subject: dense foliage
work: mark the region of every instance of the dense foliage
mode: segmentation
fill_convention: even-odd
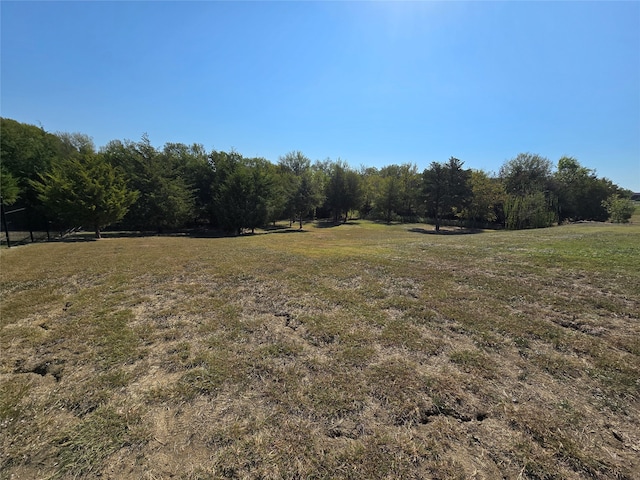
[[[342,160],[312,161],[299,151],[288,152],[274,164],[263,158],[247,158],[236,152],[207,151],[199,144],[168,143],[161,149],[155,148],[145,134],[139,142],[114,140],[96,151],[90,137],[76,133],[51,134],[38,127],[3,118],[1,126],[0,170],[3,201],[6,205],[21,201],[26,207],[38,209],[63,226],[93,228],[97,234],[107,226],[124,229],[160,231],[199,227],[220,229],[237,234],[285,219],[302,227],[304,218],[325,218],[344,223],[352,216],[383,221],[424,221],[434,223],[437,231],[445,221],[473,227],[499,226],[514,229],[545,227],[564,221],[597,220],[625,221],[625,200],[630,194],[570,157],[561,157],[555,170],[551,161],[537,154],[522,153],[505,163],[496,176],[480,170],[465,169],[462,161],[453,157],[444,163],[433,162],[422,173],[411,163],[393,164],[381,168],[365,167],[355,170]]]

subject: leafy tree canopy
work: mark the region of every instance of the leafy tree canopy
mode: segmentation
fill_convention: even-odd
[[[499,175],[504,183],[505,189],[508,194],[521,195],[525,195],[535,192],[548,190],[550,186],[552,166],[551,162],[547,159],[537,154],[525,153],[521,153],[515,158],[506,162],[500,169]]]

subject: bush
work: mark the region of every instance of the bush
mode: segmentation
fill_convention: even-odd
[[[626,198],[614,195],[612,195],[602,202],[603,207],[606,209],[609,216],[610,221],[616,223],[628,223],[635,210],[635,207],[632,201]]]

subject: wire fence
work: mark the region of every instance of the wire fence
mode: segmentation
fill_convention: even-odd
[[[24,205],[17,205],[7,206],[0,202],[0,246],[12,247],[18,245],[40,241],[47,241],[51,239],[50,232],[51,228],[50,224],[43,215]]]

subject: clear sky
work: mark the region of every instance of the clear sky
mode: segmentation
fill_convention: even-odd
[[[414,162],[421,171],[433,161],[442,162],[455,155],[468,167],[497,172],[502,164],[522,152],[538,153],[555,163],[563,155],[575,156],[583,165],[623,187],[640,192],[640,2],[203,2],[17,2],[1,1],[1,116],[40,126],[51,132],[82,132],[92,137],[98,148],[113,139],[138,140],[147,132],[153,145],[161,147],[167,142],[202,143],[207,149],[234,150],[246,156],[262,156],[273,162],[291,150],[299,150],[313,160],[342,159],[355,167]]]

